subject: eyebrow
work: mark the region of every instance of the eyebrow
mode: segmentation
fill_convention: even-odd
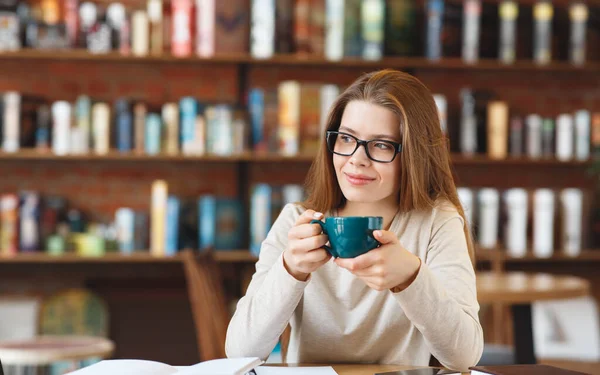
[[[399,141],[393,136],[386,134],[372,134],[370,139],[387,139],[395,142]],[[344,126],[340,126],[339,131],[343,131],[351,134],[357,136],[357,133],[353,130],[349,128]]]

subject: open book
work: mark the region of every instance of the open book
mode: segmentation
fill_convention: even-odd
[[[158,362],[145,360],[127,360],[123,359],[109,360],[104,360],[92,365],[76,371],[69,373],[69,375],[129,375],[133,374],[146,375],[244,375],[256,367],[260,366],[263,362],[260,358],[233,358],[219,359],[202,362],[195,365],[179,367],[173,366]]]

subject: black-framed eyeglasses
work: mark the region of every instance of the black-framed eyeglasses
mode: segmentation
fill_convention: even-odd
[[[329,151],[335,154],[343,156],[352,156],[361,145],[364,147],[367,157],[371,160],[382,163],[389,163],[393,161],[398,153],[402,152],[402,144],[387,140],[373,139],[375,140],[362,140],[350,134],[337,131],[330,130],[326,132],[327,147]]]

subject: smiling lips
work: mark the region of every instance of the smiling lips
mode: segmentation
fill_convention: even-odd
[[[344,173],[346,178],[349,183],[355,186],[362,186],[366,185],[375,180],[374,178],[371,178],[367,176],[358,174]]]

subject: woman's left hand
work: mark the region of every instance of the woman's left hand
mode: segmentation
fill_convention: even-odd
[[[400,244],[398,239],[395,234],[389,231],[381,230],[377,230],[373,233],[376,240],[380,242],[381,246],[355,258],[339,258],[335,259],[335,263],[339,266],[346,269],[361,279],[371,288],[378,291],[382,291],[388,289],[393,289],[394,293],[400,291],[409,286],[416,277],[420,268],[421,262],[419,258],[408,251]]]

